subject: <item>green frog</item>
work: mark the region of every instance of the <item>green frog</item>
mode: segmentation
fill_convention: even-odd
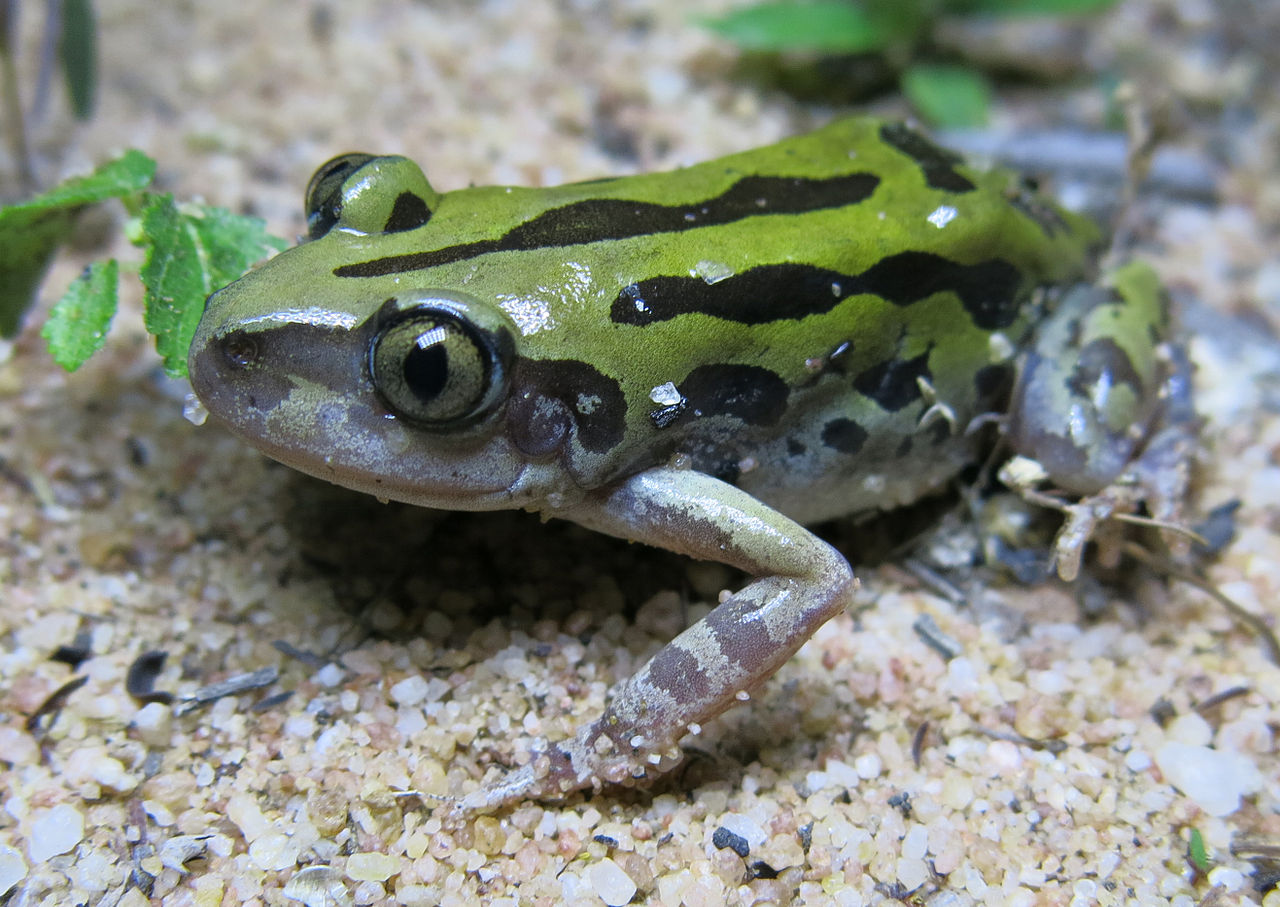
[[[383,498],[454,510],[521,508],[743,571],[751,578],[613,690],[604,713],[566,741],[542,742],[529,764],[462,797],[459,809],[478,810],[608,783],[633,783],[676,764],[680,740],[768,679],[822,624],[849,605],[857,584],[847,559],[804,526],[833,518],[895,508],[937,492],[990,452],[995,415],[1012,450],[1057,489],[1106,502],[1108,488],[1129,483],[1160,422],[1170,392],[1166,308],[1159,285],[1140,264],[1098,275],[1099,230],[1087,219],[1056,206],[1014,173],[977,170],[902,124],[858,117],[772,145],[673,171],[541,188],[482,187],[439,193],[414,163],[400,156],[343,155],[320,167],[307,190],[308,239],[210,297],[188,356],[192,384],[208,411],[265,454],[302,471]]]

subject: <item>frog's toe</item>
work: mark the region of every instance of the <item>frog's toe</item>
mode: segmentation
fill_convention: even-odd
[[[536,750],[529,763],[494,781],[485,784],[454,802],[447,820],[455,823],[473,815],[487,813],[527,800],[550,799],[561,798],[575,791],[591,785],[591,778],[584,779],[574,770],[572,758],[561,745],[548,745]]]

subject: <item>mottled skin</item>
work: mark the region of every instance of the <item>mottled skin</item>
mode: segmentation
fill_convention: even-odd
[[[1146,339],[1108,341],[1105,312],[1084,332],[1078,306],[1056,316],[1058,287],[1089,278],[1096,228],[1036,195],[1009,172],[977,172],[902,126],[857,118],[764,148],[672,172],[537,189],[494,187],[436,193],[413,164],[398,157],[348,156],[321,168],[308,191],[311,239],[212,296],[189,355],[193,385],[210,412],[268,455],[312,474],[383,497],[449,509],[527,508],[620,536],[740,568],[754,578],[615,689],[605,714],[568,741],[545,745],[530,765],[462,800],[466,810],[643,777],[674,762],[679,738],[772,674],[819,626],[847,605],[856,583],[844,557],[802,527],[804,523],[911,502],[943,486],[990,441],[965,429],[977,416],[1006,410],[1019,354],[1033,348],[1037,329],[1050,338],[1054,363],[1076,354],[1080,337],[1090,343],[1088,372],[1033,367],[1016,395],[1034,413],[1012,419],[1020,448],[1069,464],[1082,448],[1087,469],[1049,470],[1057,484],[1083,494],[1098,491],[1116,477],[1135,450],[1134,412],[1149,422],[1163,373],[1152,352],[1165,318],[1157,287],[1122,287],[1089,297],[1124,313],[1111,327]],[[1102,412],[1082,427],[1066,420],[1081,407]]]

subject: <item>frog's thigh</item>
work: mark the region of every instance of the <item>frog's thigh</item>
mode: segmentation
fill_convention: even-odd
[[[700,472],[660,468],[641,473],[560,515],[603,532],[738,567],[757,577],[661,649],[631,677],[615,688],[602,718],[579,729],[574,739],[547,747],[529,765],[459,801],[458,812],[489,808],[528,797],[551,796],[606,782],[623,782],[676,764],[677,742],[693,725],[709,720],[734,703],[737,695],[769,677],[824,623],[848,604],[856,585],[849,564],[835,549],[747,493]]]

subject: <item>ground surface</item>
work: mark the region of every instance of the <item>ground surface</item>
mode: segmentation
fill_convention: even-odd
[[[560,737],[602,707],[604,692],[736,580],[722,571],[517,514],[449,515],[381,505],[290,474],[214,428],[182,420],[183,385],[165,380],[131,310],[104,355],[70,378],[53,367],[33,329],[3,350],[0,384],[0,899],[16,904],[509,904],[646,902],[665,905],[882,903],[909,892],[925,903],[1280,904],[1254,890],[1249,846],[1280,844],[1279,669],[1220,607],[1185,586],[1146,582],[1087,617],[1064,588],[998,589],[980,617],[926,592],[893,566],[865,572],[859,605],[824,629],[751,703],[704,729],[684,767],[645,791],[610,791],[558,805],[530,804],[449,832],[432,797],[461,793],[526,757],[533,737]],[[133,145],[159,158],[161,187],[263,216],[278,235],[302,232],[298,198],[313,167],[355,147],[413,155],[440,189],[475,183],[545,183],[676,165],[770,141],[849,109],[802,105],[734,76],[733,52],[688,24],[701,2],[154,4],[121,1],[102,8],[102,105],[92,125],[73,128],[56,109],[32,130],[47,179]],[[1214,204],[1159,199],[1145,210],[1142,243],[1182,304],[1206,427],[1194,507],[1240,499],[1239,533],[1208,574],[1228,595],[1274,624],[1280,587],[1280,395],[1277,112],[1252,103],[1275,78],[1275,4],[1131,3],[1069,47],[1097,70],[1122,67],[1167,105],[1177,141],[1200,159],[1222,161]],[[137,703],[124,690],[130,664],[151,649],[169,653],[155,685],[185,698],[211,682],[269,667],[279,674],[269,686],[197,707]],[[1011,86],[998,127],[1098,126],[1102,95],[1087,86],[1067,99],[1043,87]],[[947,661],[911,628],[928,614],[963,652]],[[87,678],[33,734],[25,719],[74,676]],[[69,255],[51,274],[46,307],[86,259]],[[1186,860],[1192,828],[1203,838],[1212,872],[1197,875]],[[90,654],[76,669],[49,657],[78,638]]]

